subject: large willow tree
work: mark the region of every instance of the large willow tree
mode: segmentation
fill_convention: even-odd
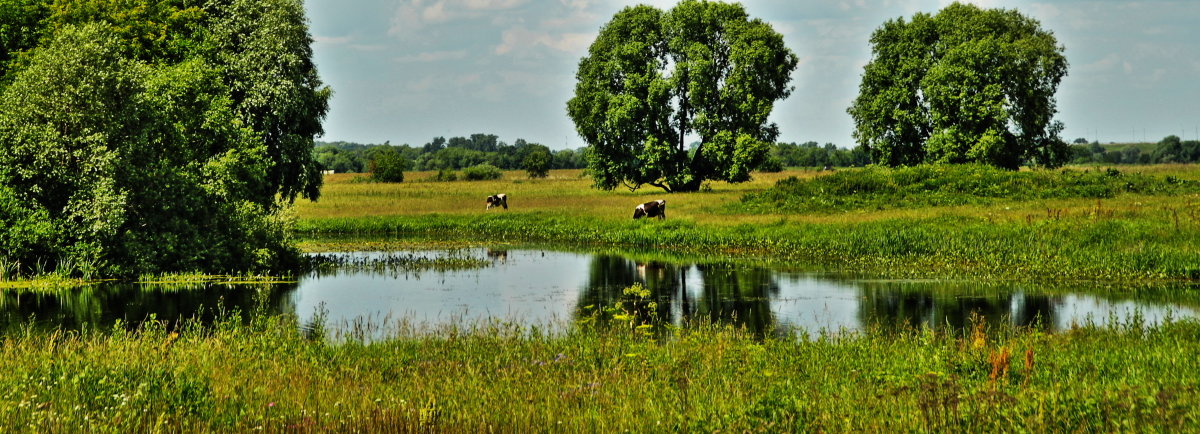
[[[1042,28],[1039,22],[1010,9],[981,9],[973,5],[954,3],[934,15],[918,13],[909,21],[900,18],[886,22],[870,38],[874,58],[864,68],[859,95],[848,111],[855,121],[854,138],[869,150],[874,162],[892,166],[925,163],[982,163],[1012,169],[1026,163],[1052,167],[1060,166],[1070,158],[1068,145],[1059,137],[1063,124],[1052,120],[1056,112],[1055,93],[1069,66],[1053,33]]]
[[[330,91],[320,83],[311,59],[311,42],[302,5],[299,0],[55,0],[0,0],[0,41],[2,45],[0,89],[0,271],[55,270],[87,274],[118,275],[172,271],[269,271],[289,268],[297,256],[289,241],[287,205],[297,197],[317,199],[321,180],[311,149],[313,137],[321,133]]]
[[[759,164],[779,132],[776,125],[767,121],[775,102],[791,94],[790,77],[798,58],[784,45],[782,36],[764,21],[749,18],[742,5],[706,1],[684,0],[667,12],[648,6],[626,7],[604,26],[579,65],[575,95],[568,103],[568,112],[582,138],[589,144],[589,168],[597,188],[611,189],[623,184],[633,188],[648,184],[669,191],[696,191],[705,180],[747,181],[751,170]],[[688,142],[690,137],[700,139],[695,149]]]

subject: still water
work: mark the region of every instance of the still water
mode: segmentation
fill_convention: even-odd
[[[638,282],[651,291],[660,316],[673,323],[701,319],[743,325],[757,332],[786,333],[858,330],[868,327],[900,327],[908,325],[967,327],[974,315],[992,324],[1009,323],[1057,330],[1088,322],[1126,321],[1135,316],[1151,324],[1167,318],[1196,317],[1200,311],[1200,290],[1190,287],[1115,289],[1083,284],[1065,288],[1041,284],[970,281],[902,281],[861,279],[787,270],[778,265],[715,259],[676,260],[646,259],[646,255],[525,249],[473,249],[469,250],[404,252],[423,257],[457,256],[485,259],[483,267],[445,271],[345,271],[304,275],[295,282],[276,284],[206,284],[185,288],[138,284],[100,284],[48,294],[5,291],[0,298],[0,324],[10,327],[26,324],[77,329],[86,325],[108,327],[119,320],[133,325],[149,317],[170,321],[182,318],[211,319],[217,311],[265,309],[272,313],[295,313],[304,324],[324,315],[328,329],[335,332],[368,324],[381,329],[394,320],[429,326],[465,324],[489,318],[551,326],[567,325],[585,308],[611,306],[623,298],[623,289]],[[383,253],[348,253],[363,260],[387,255]]]

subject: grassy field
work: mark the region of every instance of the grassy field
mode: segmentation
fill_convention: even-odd
[[[447,242],[544,242],[599,246],[651,247],[703,253],[771,256],[805,264],[900,277],[933,277],[956,276],[1017,279],[1178,280],[1200,278],[1200,195],[1182,188],[1166,192],[1121,193],[1106,197],[1007,198],[954,205],[893,206],[881,201],[848,208],[747,208],[742,198],[769,190],[779,180],[795,177],[802,182],[831,172],[798,171],[756,174],[754,181],[742,184],[712,183],[706,192],[667,194],[654,189],[603,191],[593,189],[579,171],[553,171],[547,180],[529,180],[521,172],[508,172],[502,180],[469,182],[427,182],[432,173],[414,173],[402,184],[355,183],[356,174],[329,175],[320,202],[296,204],[301,235],[314,238],[336,235],[428,237]],[[1200,180],[1200,173],[1190,165],[1121,167],[1125,175],[1188,181]],[[668,200],[667,221],[632,221],[632,208],[638,203],[660,198]],[[484,196],[502,192],[509,195],[510,210],[484,210]],[[302,245],[309,250],[338,248],[326,242]],[[1075,168],[1095,173],[1100,168]]]
[[[1179,432],[1200,430],[1200,323],[1184,321],[1149,329],[1135,320],[1103,327],[1084,326],[1059,334],[980,324],[965,330],[910,330],[895,332],[835,333],[803,339],[760,339],[728,326],[697,324],[664,336],[612,323],[586,324],[559,335],[511,324],[489,323],[422,330],[396,323],[393,338],[369,343],[351,341],[338,344],[303,337],[292,317],[262,317],[247,323],[232,316],[211,326],[192,326],[173,333],[151,323],[136,331],[66,333],[16,332],[0,338],[0,417],[11,432],[177,432],[181,431],[354,432],[458,432],[901,431],[1120,431]]]

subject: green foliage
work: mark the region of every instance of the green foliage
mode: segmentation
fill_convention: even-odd
[[[472,138],[480,139],[480,143],[463,137],[453,137],[448,141],[440,136],[421,147],[412,147],[408,145],[395,146],[388,144],[379,145],[342,142],[318,142],[314,152],[322,168],[340,173],[362,172],[369,167],[369,162],[378,150],[385,147],[396,149],[410,162],[409,168],[413,170],[456,170],[485,163],[507,170],[526,169],[524,163],[530,154],[542,150],[548,152],[547,169],[578,169],[586,166],[582,149],[550,151],[547,147],[520,139],[511,145],[499,140],[497,136],[488,134],[472,134]]]
[[[1067,71],[1067,61],[1053,33],[1041,28],[1040,23],[1013,10],[981,9],[973,5],[954,3],[933,16],[919,12],[908,22],[901,18],[885,22],[871,37],[873,58],[865,67],[858,97],[848,110],[857,125],[853,136],[868,149],[875,163],[895,166],[925,163],[982,163],[1015,170],[1024,163],[1056,168],[1070,159],[1069,149],[1059,135],[1063,127],[1060,122],[1051,122],[1056,110],[1055,91]]]
[[[49,14],[47,2],[40,0],[0,0],[0,88],[10,81],[9,70],[21,67],[20,60],[29,50],[35,47],[43,32],[41,23]]]
[[[528,174],[530,178],[545,178],[548,174],[552,161],[552,156],[548,147],[540,145],[530,145],[536,147],[527,153],[522,163],[522,167]]]
[[[782,172],[785,167],[782,159],[772,156],[770,156],[762,161],[756,169],[760,171],[770,173],[775,173]]]
[[[487,164],[481,164],[463,169],[462,174],[462,178],[467,181],[490,180],[500,179],[503,175],[502,171],[497,167]]]
[[[208,53],[223,70],[237,112],[246,124],[260,135],[272,162],[268,169],[268,192],[273,196],[277,193],[290,202],[298,195],[316,200],[322,180],[321,168],[312,156],[313,137],[323,134],[322,122],[327,112],[332,91],[321,83],[312,60],[311,39],[303,6],[300,0],[225,0],[208,3],[207,12],[212,18],[205,44],[212,52]]]
[[[404,182],[404,175],[403,171],[407,169],[409,165],[408,160],[403,157],[399,151],[390,147],[387,147],[375,153],[370,165],[373,179],[380,182]]]
[[[740,4],[685,0],[667,12],[645,5],[622,9],[604,26],[578,66],[576,91],[567,108],[578,132],[589,145],[588,166],[597,188],[611,189],[623,184],[634,190],[645,183],[669,191],[697,191],[705,180],[746,181],[778,134],[777,126],[766,122],[775,101],[790,96],[789,78],[798,61],[794,53],[784,46],[782,36],[761,20],[750,18]],[[699,148],[690,151],[685,142],[690,135],[700,136]]]
[[[870,158],[864,148],[860,146],[851,150],[841,149],[832,143],[827,143],[823,146],[811,141],[802,144],[790,143],[776,143],[771,146],[767,160],[778,162],[780,167],[808,167],[823,168],[827,166],[832,167],[843,167],[864,166],[870,164]],[[763,166],[759,165],[761,171]]]
[[[212,1],[201,7],[188,2],[75,0],[47,3],[0,3],[2,10],[20,15],[0,18],[0,42],[8,59],[0,85],[0,203],[0,219],[13,224],[3,242],[13,248],[0,252],[3,262],[21,264],[24,270],[61,268],[117,276],[150,272],[204,270],[212,272],[282,270],[293,266],[298,257],[289,240],[290,217],[285,205],[299,195],[316,199],[320,169],[311,151],[313,135],[319,133],[329,94],[316,78],[302,6],[297,1]],[[13,40],[8,25],[16,22],[31,32]]]
[[[838,212],[861,209],[905,208],[995,203],[999,201],[1016,201],[1071,198],[1108,199],[1124,194],[1165,194],[1176,195],[1200,193],[1200,183],[1113,170],[1011,171],[983,165],[919,165],[895,169],[873,166],[860,170],[844,170],[831,175],[807,179],[792,177],[780,181],[771,189],[758,193],[747,194],[739,207],[754,212],[800,211],[809,212]]]
[[[446,169],[441,169],[443,170],[439,170],[437,174],[431,178],[433,181],[442,182],[449,182],[456,181],[458,178],[457,174],[454,171]]]

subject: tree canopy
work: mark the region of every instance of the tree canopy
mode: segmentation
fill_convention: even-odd
[[[3,49],[0,82],[0,218],[1,262],[23,270],[37,266],[73,273],[114,275],[174,271],[270,271],[290,267],[298,256],[288,240],[286,205],[298,196],[316,200],[321,183],[320,166],[312,156],[313,136],[320,133],[330,91],[317,79],[303,7],[298,0],[154,0],[0,0],[0,43]]]
[[[611,189],[623,184],[635,190],[645,183],[669,191],[696,191],[704,180],[747,181],[751,170],[759,164],[778,135],[777,125],[767,122],[775,101],[791,95],[790,76],[798,62],[796,55],[784,45],[782,36],[760,19],[751,19],[740,4],[695,0],[684,0],[666,12],[646,5],[627,7],[616,14],[602,29],[578,67],[575,94],[566,106],[579,134],[589,144],[589,168],[597,188]],[[687,146],[688,138],[699,136],[699,145],[692,149]]]
[[[1052,120],[1056,110],[1055,92],[1068,67],[1063,49],[1051,32],[1042,28],[1039,22],[1010,9],[980,9],[974,5],[954,3],[934,15],[918,13],[909,21],[899,18],[886,22],[871,35],[873,58],[864,68],[859,95],[848,110],[855,122],[854,138],[868,149],[875,163],[894,166],[919,164],[924,162],[953,163],[977,162],[1013,169],[1027,163],[1056,168],[1070,159],[1071,151],[1059,136],[1063,124]]]

